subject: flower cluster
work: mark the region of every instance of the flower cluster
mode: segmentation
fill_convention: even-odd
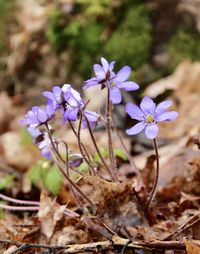
[[[65,123],[68,121],[75,122],[82,114],[82,122],[83,128],[88,128],[88,123],[92,129],[97,125],[99,119],[99,115],[97,113],[87,110],[85,101],[81,98],[80,94],[68,84],[64,84],[62,88],[58,86],[53,87],[52,92],[48,91],[43,92],[44,97],[48,98],[47,104],[45,108],[41,108],[35,105],[25,116],[25,118],[20,123],[28,126],[28,131],[33,139],[33,143],[37,144],[40,149],[43,156],[48,159],[51,159],[51,143],[49,138],[49,134],[45,130],[41,130],[39,126],[44,125],[49,126],[49,122],[54,116],[56,111],[58,110],[62,113],[63,123]],[[53,142],[57,143],[57,140],[53,138]]]
[[[96,113],[85,109],[86,105],[85,101],[81,98],[80,93],[73,89],[70,84],[66,84],[61,88],[57,86],[53,87],[52,92],[47,91],[43,92],[43,94],[48,100],[48,105],[55,110],[60,110],[62,114],[63,118],[63,123],[66,123],[66,121],[72,121],[72,122],[76,121],[81,114],[82,114],[83,118],[83,127],[87,127],[87,124],[86,117],[91,127],[95,127],[98,121],[99,117],[100,116]]]
[[[67,121],[74,122],[81,117],[83,128],[94,128],[97,124],[100,116],[96,113],[86,109],[87,103],[81,98],[80,93],[73,89],[70,84],[64,84],[62,87],[54,86],[51,91],[47,91],[43,92],[43,96],[47,99],[47,104],[45,108],[41,108],[36,106],[29,111],[21,122],[23,124],[28,125],[28,130],[32,137],[34,143],[38,145],[44,157],[51,160],[51,147],[52,141],[56,143],[56,139],[52,137],[50,141],[49,133],[39,126],[44,125],[49,129],[49,122],[55,115],[55,111],[60,111],[62,115],[62,120],[64,125]],[[170,112],[166,110],[171,106],[172,102],[168,100],[157,105],[146,95],[142,100],[139,107],[131,103],[126,104],[126,112],[130,115],[132,119],[139,121],[136,125],[126,131],[127,135],[136,135],[145,129],[146,136],[150,139],[155,139],[157,135],[158,131],[157,123],[164,121],[171,121],[177,119],[178,113],[174,111]],[[94,64],[93,68],[94,70],[94,77],[85,81],[84,89],[86,89],[93,86],[100,85],[102,89],[106,88],[108,91],[108,100],[114,104],[120,103],[122,99],[120,88],[126,91],[133,91],[139,89],[139,85],[136,83],[128,80],[131,73],[131,70],[129,66],[125,66],[116,73],[113,71],[115,62],[108,63],[105,58],[101,58],[101,64]],[[83,158],[78,158],[80,162]]]
[[[94,65],[93,68],[95,76],[92,78],[85,81],[85,86],[84,84],[83,89],[86,89],[92,86],[100,85],[103,90],[106,86],[109,90],[110,94],[110,101],[114,104],[118,104],[120,103],[122,99],[122,95],[121,94],[120,89],[122,89],[126,91],[131,91],[138,90],[140,86],[136,83],[131,81],[127,81],[131,73],[131,69],[129,66],[125,66],[119,70],[116,75],[113,70],[115,63],[114,61],[109,64],[106,59],[102,58],[101,59],[101,65],[97,64]]]

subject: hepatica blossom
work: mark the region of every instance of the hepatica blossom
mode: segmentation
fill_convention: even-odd
[[[41,151],[41,153],[46,159],[50,160],[52,159],[51,150],[51,144],[50,140],[46,131],[41,131],[33,125],[32,125],[27,128],[27,129],[29,133],[32,137],[33,143],[37,145]],[[51,139],[55,142],[57,141],[53,138]]]
[[[131,81],[127,81],[131,73],[131,69],[129,66],[125,66],[119,70],[116,74],[113,70],[115,63],[114,61],[110,63],[109,64],[105,58],[101,58],[101,65],[99,64],[94,64],[93,68],[95,76],[92,78],[85,81],[85,86],[84,84],[83,89],[86,89],[93,86],[100,85],[103,90],[106,86],[108,90],[109,88],[110,94],[110,101],[114,104],[118,104],[122,101],[122,97],[120,89],[122,89],[126,91],[133,91],[139,89],[139,85],[136,83]]]
[[[73,122],[76,121],[81,114],[83,115],[83,127],[86,128],[87,126],[86,117],[91,127],[95,127],[98,121],[99,117],[99,115],[94,112],[85,109],[86,105],[85,101],[81,98],[80,93],[73,89],[70,84],[66,84],[61,88],[57,86],[53,87],[52,92],[47,91],[43,92],[43,94],[47,99],[48,97],[48,105],[49,105],[55,109],[53,110],[60,110],[62,114],[63,118],[63,123],[66,123],[68,120]]]
[[[44,109],[37,106],[32,107],[32,110],[28,111],[28,113],[26,114],[24,119],[20,121],[21,124],[28,125],[33,125],[38,126],[44,124],[45,124],[52,118],[54,113],[54,109],[51,104],[48,104]]]
[[[139,123],[138,123],[131,128],[125,131],[129,135],[135,135],[139,133],[145,129],[145,133],[148,139],[155,139],[158,133],[158,128],[157,124],[160,122],[167,121],[171,121],[175,120],[178,116],[178,113],[175,111],[167,111],[167,109],[171,106],[172,102],[173,101],[167,100],[160,103],[156,106],[156,105],[150,97],[146,96],[142,99],[142,100],[139,107],[129,102],[126,106],[126,111],[130,116],[131,118],[139,121]]]

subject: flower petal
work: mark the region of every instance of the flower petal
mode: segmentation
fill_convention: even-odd
[[[164,101],[158,104],[155,110],[155,113],[160,114],[164,112],[172,105],[172,101],[171,100],[168,100]]]
[[[145,127],[145,123],[144,122],[140,122],[138,123],[131,128],[126,130],[127,135],[135,135],[141,132]]]
[[[131,68],[128,66],[124,66],[124,67],[120,69],[116,76],[116,81],[122,82],[126,81],[129,77],[131,73]]]
[[[175,111],[171,111],[169,112],[165,112],[157,116],[156,119],[157,122],[166,121],[171,121],[175,120],[178,116],[179,114]]]
[[[114,104],[119,104],[121,102],[122,98],[122,96],[119,88],[115,87],[112,87],[110,90],[110,101]]]
[[[47,160],[51,160],[52,158],[52,156],[48,146],[45,146],[45,147],[41,149],[41,153]]]
[[[45,110],[41,109],[38,110],[37,118],[40,123],[43,123],[47,121],[48,117],[48,116]]]
[[[109,65],[108,61],[104,58],[102,56],[101,61],[101,62],[104,72],[107,73],[107,71],[108,71],[110,66]]]
[[[51,100],[54,100],[54,96],[52,92],[46,91],[45,91],[41,94],[43,94],[43,96]]]
[[[109,70],[111,73],[113,69],[115,64],[115,61],[112,61],[109,66]]]
[[[85,81],[84,80],[85,85],[83,87],[84,90],[92,86],[94,86],[99,84],[100,80],[95,77],[94,77],[90,79],[89,79]]]
[[[62,89],[58,86],[54,86],[52,90],[56,101],[60,103],[61,101],[61,97]]]
[[[125,108],[126,112],[130,115],[132,119],[135,119],[140,121],[144,115],[144,114],[139,107],[134,104],[130,103],[128,103]]]
[[[39,129],[36,128],[32,126],[31,126],[27,128],[27,130],[32,137],[35,138],[42,134],[41,130],[40,132]]]
[[[96,112],[93,112],[88,110],[84,110],[84,113],[87,118],[89,122],[96,122],[98,120],[99,116]]]
[[[96,78],[101,80],[105,79],[106,72],[105,71],[102,66],[98,64],[94,64],[94,66],[93,67]]]
[[[78,112],[78,108],[74,108],[76,109],[69,109],[65,112],[64,117],[64,121],[70,120],[71,121],[76,121],[77,119]]]
[[[155,106],[156,106],[152,99],[150,97],[146,96],[142,99],[142,100],[140,104],[140,107],[142,111],[146,114],[153,114],[155,110]]]
[[[121,89],[124,89],[126,91],[133,91],[139,89],[139,85],[137,83],[130,81],[125,82],[116,84],[116,88],[117,87]]]
[[[145,133],[148,139],[153,139],[157,136],[158,132],[158,126],[155,124],[151,124],[153,125],[148,125],[145,130]]]

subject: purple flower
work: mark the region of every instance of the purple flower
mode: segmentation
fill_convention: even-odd
[[[27,128],[27,129],[29,133],[32,137],[33,141],[34,144],[38,145],[39,149],[40,149],[42,154],[46,159],[50,160],[52,159],[51,150],[51,143],[47,132],[45,131],[41,131],[37,128],[36,127],[38,126],[32,125]],[[53,137],[53,141],[55,142],[55,140]]]
[[[42,94],[48,98],[48,105],[53,105],[50,107],[53,107],[55,111],[56,110],[60,110],[62,114],[63,119],[63,123],[66,123],[68,120],[73,122],[77,120],[81,114],[83,115],[83,119],[82,121],[84,129],[88,126],[86,122],[85,116],[86,117],[87,117],[91,127],[95,127],[99,118],[99,115],[94,112],[89,111],[85,109],[86,105],[84,100],[81,97],[79,92],[78,92],[74,89],[68,84],[66,84],[61,88],[57,86],[53,87],[52,92],[46,91]]]
[[[109,64],[105,58],[101,58],[101,65],[97,64],[93,66],[95,77],[92,78],[85,81],[85,85],[84,85],[83,89],[86,89],[92,86],[98,85],[102,85],[101,86],[102,89],[106,87],[110,90],[110,100],[113,104],[117,104],[121,102],[122,98],[121,94],[120,89],[122,89],[126,91],[133,91],[139,89],[139,85],[136,83],[131,81],[127,81],[131,73],[131,69],[129,66],[125,66],[119,70],[117,74],[114,73],[113,70],[115,62],[114,61]]]
[[[83,157],[79,154],[71,153],[69,153],[68,160],[69,165],[72,167],[76,168],[80,166],[83,161]]]
[[[88,124],[89,122],[89,124],[91,128],[95,128],[97,125],[98,121],[100,118],[100,116],[96,113],[88,110],[84,110],[83,121],[82,119],[83,128],[88,128]],[[87,122],[88,120],[88,123]]]
[[[158,132],[157,122],[158,123],[164,121],[171,121],[175,120],[178,116],[178,113],[175,111],[165,111],[171,106],[172,102],[173,101],[167,100],[160,103],[156,106],[156,105],[150,97],[146,96],[142,99],[142,100],[140,104],[140,108],[132,103],[128,103],[126,106],[126,111],[131,117],[131,118],[140,121],[136,125],[125,131],[129,135],[135,135],[139,133],[144,129],[145,129],[145,133],[148,139],[153,139],[157,136]]]
[[[72,89],[70,84],[64,84],[62,88],[58,86],[55,86],[52,88],[52,92],[47,91],[43,92],[43,97],[44,95],[47,99],[48,97],[48,104],[53,105],[54,110],[56,110],[58,109],[62,111],[60,112],[64,112],[66,109],[68,105],[67,101],[69,100],[72,94],[74,94],[76,99],[80,100],[80,94],[76,94],[79,92],[77,92],[73,89]]]
[[[53,105],[48,104],[46,107],[46,108],[43,109],[37,106],[32,107],[32,110],[28,111],[28,113],[26,114],[24,119],[20,121],[21,124],[28,125],[33,125],[37,126],[39,125],[46,124],[53,116],[54,110],[52,106]]]

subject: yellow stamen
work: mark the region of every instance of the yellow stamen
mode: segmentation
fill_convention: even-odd
[[[154,121],[154,117],[151,115],[147,115],[146,118],[146,122],[148,123],[152,123]]]

